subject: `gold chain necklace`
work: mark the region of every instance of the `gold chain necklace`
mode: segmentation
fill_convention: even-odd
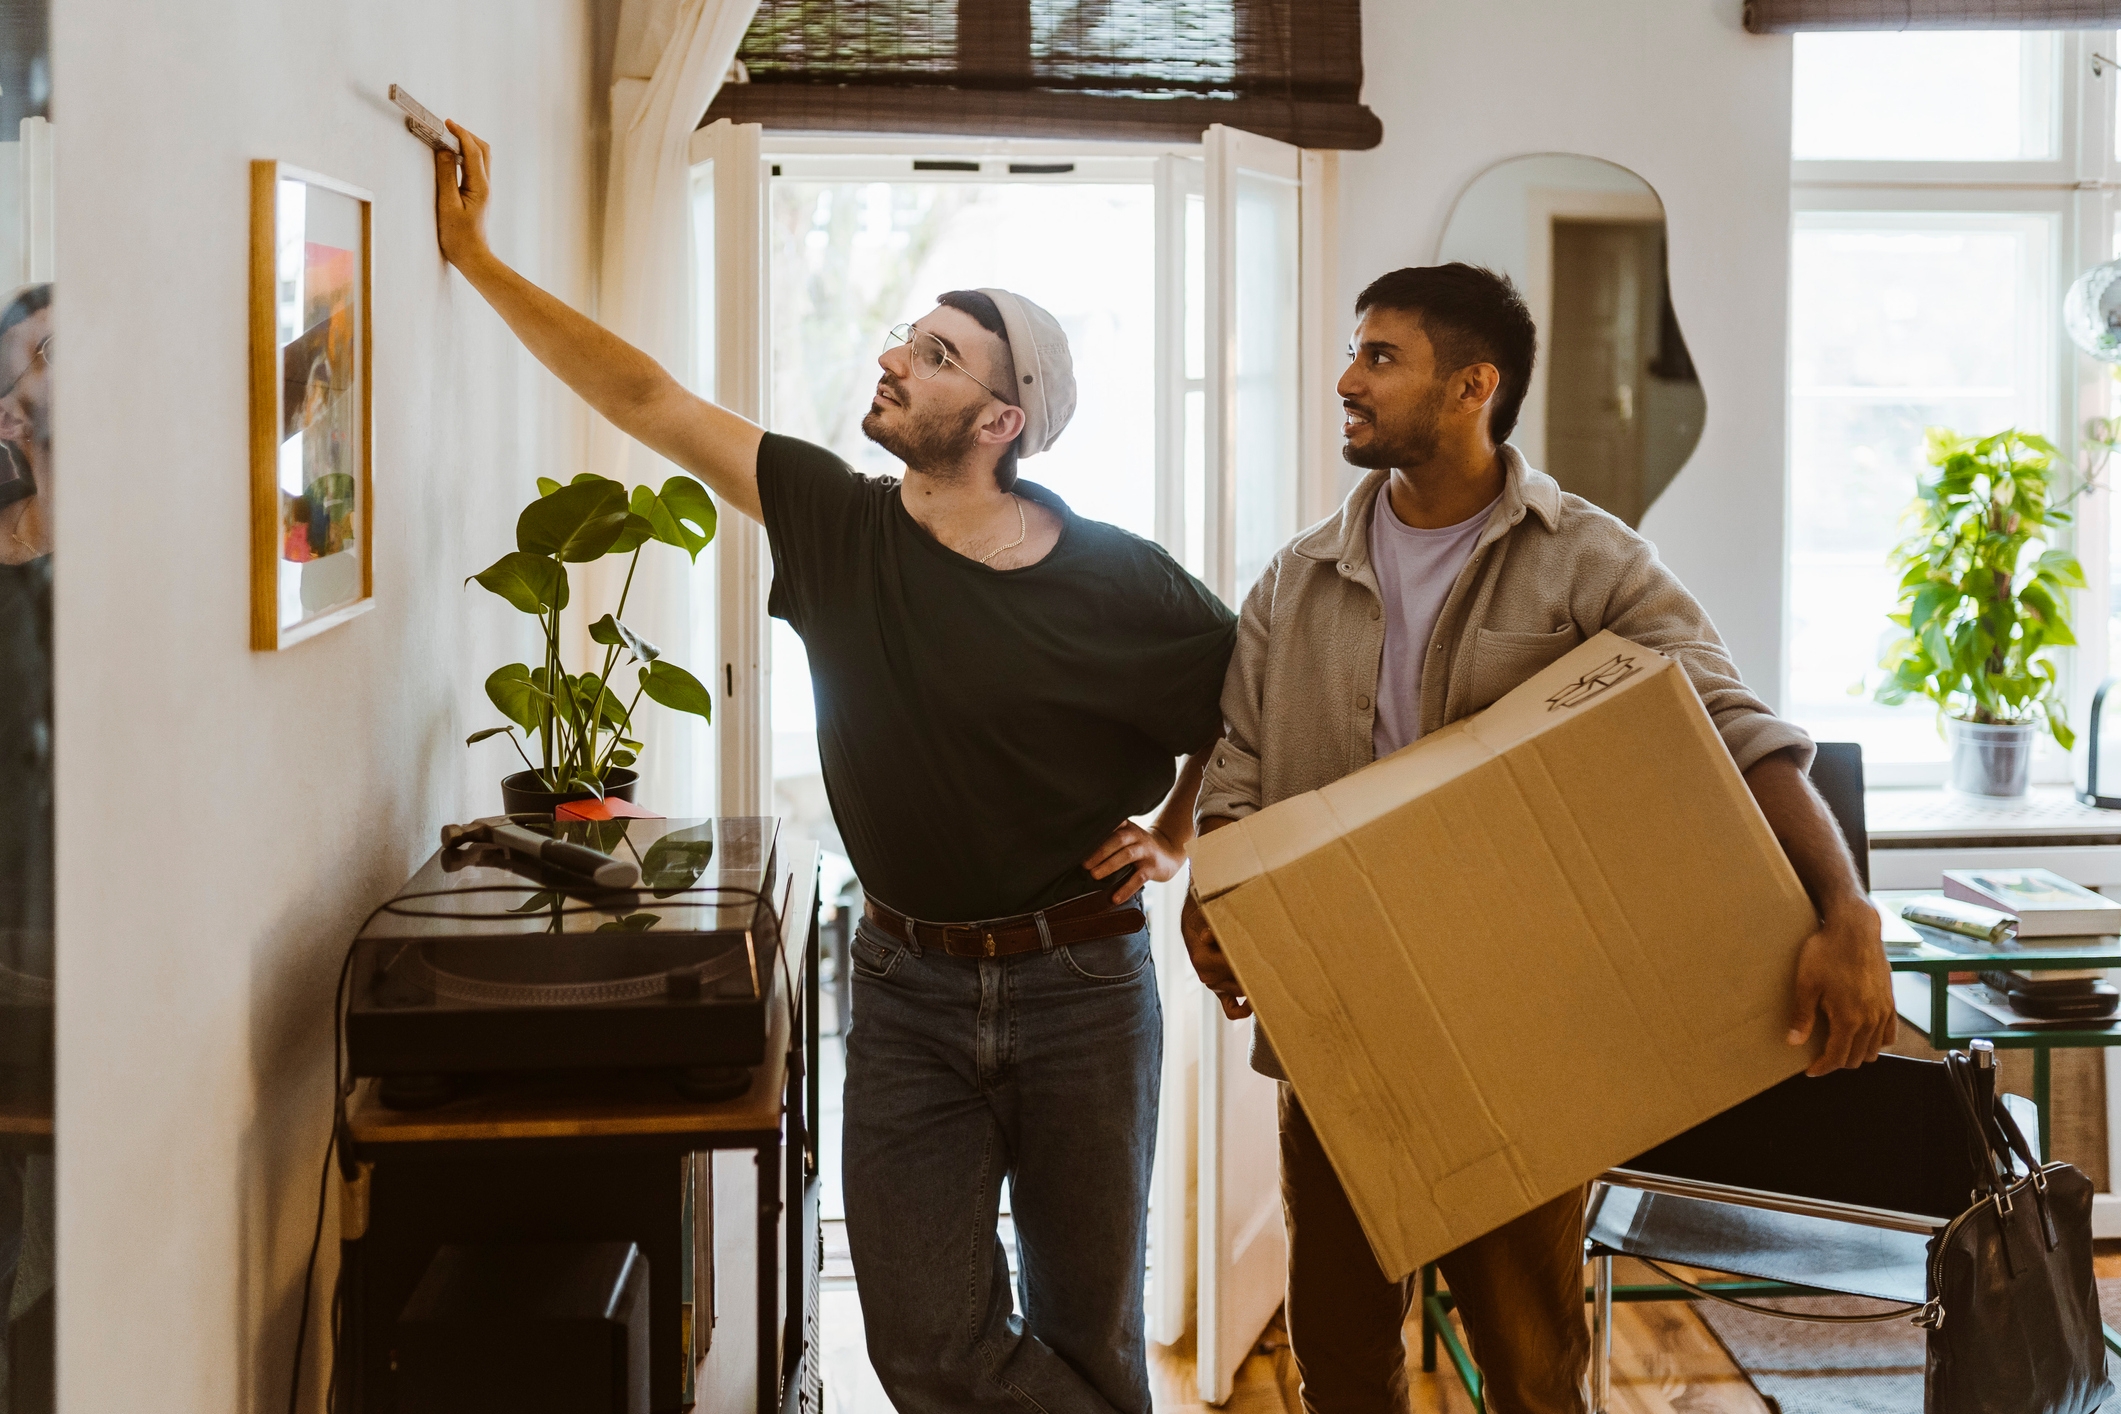
[[[977,562],[985,568],[992,559],[999,555],[1022,545],[1027,537],[1027,524],[1021,500],[1015,493],[1010,492],[1011,499],[1015,502],[1018,511],[1020,533],[1016,540],[1010,544],[998,548]]]
[[[20,530],[21,523],[27,516],[26,509],[15,517],[9,529],[9,536],[14,542],[30,552],[32,559],[41,557],[34,543],[22,537]]]

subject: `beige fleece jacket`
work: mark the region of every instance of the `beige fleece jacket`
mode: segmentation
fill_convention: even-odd
[[[1422,680],[1421,724],[1424,735],[1480,711],[1600,630],[1607,629],[1680,662],[1741,772],[1775,751],[1794,749],[1808,768],[1813,744],[1801,729],[1778,718],[1745,686],[1706,613],[1658,558],[1653,545],[1616,518],[1560,487],[1505,445],[1505,489],[1438,616]],[[1384,626],[1381,596],[1369,557],[1370,518],[1389,471],[1372,471],[1333,515],[1279,550],[1246,598],[1222,697],[1226,733],[1209,758],[1196,812],[1200,818],[1241,817],[1286,798],[1316,789],[1370,764]],[[1255,1035],[1254,1068],[1281,1078],[1263,1037]]]

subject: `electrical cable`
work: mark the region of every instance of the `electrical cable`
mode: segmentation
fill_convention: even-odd
[[[320,1253],[332,1160],[344,1120],[341,1044],[343,1029],[341,1018],[355,947],[360,937],[387,906],[387,902],[370,911],[345,949],[334,994],[332,1036],[333,1059],[332,1124],[320,1168],[316,1211],[311,1242],[305,1266],[291,1374],[288,1404],[289,1414],[299,1414],[299,1395],[311,1292],[317,1259]],[[334,1361],[327,1380],[336,1383],[336,1329],[333,1333]],[[327,1385],[327,1408],[332,1404],[332,1393]]]
[[[357,944],[376,919],[387,914],[404,917],[475,921],[522,921],[528,916],[545,917],[614,912],[610,906],[557,907],[531,916],[512,911],[490,913],[411,910],[397,906],[406,901],[487,893],[566,892],[528,884],[508,884],[421,891],[397,895],[370,910],[346,947],[335,988],[332,1015],[333,1080],[332,1085],[332,1127],[321,1162],[312,1238],[305,1265],[287,1408],[290,1414],[299,1414],[302,1365],[315,1269],[320,1254],[333,1154],[347,1167],[347,1150],[341,1139],[347,1123],[345,1103],[350,1093],[344,1051],[344,1025],[351,968]],[[332,1295],[331,1358],[326,1387],[327,1414],[335,1408],[343,1287],[343,1264]],[[760,891],[737,885],[710,885],[655,891],[658,905],[688,894],[730,894],[737,903],[763,901]],[[775,938],[787,989],[792,1028],[798,1015],[783,940]],[[616,890],[607,892],[632,893],[636,890]]]

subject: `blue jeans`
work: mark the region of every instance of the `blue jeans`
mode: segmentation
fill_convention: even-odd
[[[851,945],[854,984],[845,1086],[844,1181],[848,1233],[872,1365],[900,1414],[956,1414],[984,1410],[1056,1414],[1151,1414],[1144,1325],[1146,1210],[1157,1116],[1162,1024],[1148,932],[999,959],[963,960],[910,945],[863,921]],[[1010,1180],[1021,1280],[1020,1308],[1012,1300],[1005,1253],[996,1231],[1003,1178]]]

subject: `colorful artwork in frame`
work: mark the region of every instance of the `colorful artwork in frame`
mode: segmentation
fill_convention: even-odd
[[[371,196],[355,187],[271,161],[257,161],[252,170],[251,368],[252,648],[283,649],[358,615],[373,605],[371,470]]]

